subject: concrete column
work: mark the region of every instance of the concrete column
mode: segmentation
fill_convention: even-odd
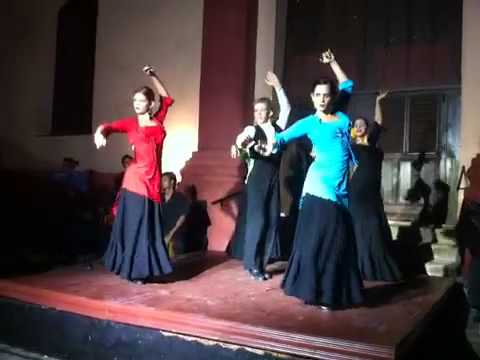
[[[477,37],[480,33],[480,1],[476,0],[464,0],[463,5],[463,28],[462,51],[462,99],[461,122],[460,145],[460,163],[470,169],[469,177],[471,181],[471,185],[465,195],[470,194],[480,199],[480,131],[480,98],[479,94],[480,74],[480,42]]]

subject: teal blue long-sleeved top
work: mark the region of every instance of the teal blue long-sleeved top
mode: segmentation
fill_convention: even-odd
[[[348,183],[349,165],[352,155],[350,144],[350,120],[348,116],[342,112],[338,112],[334,114],[338,119],[330,122],[323,121],[321,118],[314,114],[299,120],[288,129],[276,135],[277,148],[293,140],[305,135],[312,141],[315,158],[308,170],[305,181],[303,186],[302,197],[306,194],[310,194],[314,196],[333,201],[346,206],[348,202],[348,192],[347,187]],[[338,85],[340,90],[351,92],[353,88],[353,82],[349,80]]]

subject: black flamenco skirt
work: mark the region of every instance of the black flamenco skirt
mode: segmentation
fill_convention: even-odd
[[[307,194],[303,199],[302,207],[299,214],[294,240],[293,249],[282,284],[285,294],[299,298],[312,305],[323,305],[338,309],[348,308],[363,302],[363,284],[358,267],[356,247],[349,211],[343,206],[328,200]]]
[[[390,228],[383,207],[383,203],[381,199],[371,199],[368,201],[352,201],[350,207],[354,228],[357,247],[359,268],[363,279],[371,281],[386,281],[393,282],[401,280],[402,275],[393,256],[393,242]]]
[[[172,272],[172,268],[165,245],[162,228],[160,204],[138,194],[121,189],[117,214],[113,224],[110,241],[104,257],[105,266],[108,270],[128,280],[141,280],[164,275]]]

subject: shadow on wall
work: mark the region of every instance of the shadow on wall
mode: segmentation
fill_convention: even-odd
[[[185,222],[186,234],[185,238],[187,242],[186,247],[186,252],[206,251],[208,248],[208,241],[207,232],[208,228],[211,224],[210,218],[207,209],[207,202],[204,200],[198,200],[197,189],[195,185],[190,185],[185,190],[185,194],[190,202],[190,207]]]

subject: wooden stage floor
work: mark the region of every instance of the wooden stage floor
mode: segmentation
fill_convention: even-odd
[[[239,261],[227,258],[224,254],[209,253],[194,255],[177,261],[175,274],[167,282],[138,285],[123,280],[105,270],[101,264],[95,264],[93,270],[78,266],[59,268],[44,273],[10,278],[0,280],[0,296],[95,318],[154,329],[279,353],[316,358],[341,359],[393,359],[408,346],[441,308],[454,284],[454,279],[421,277],[407,283],[392,285],[376,283],[366,283],[367,304],[361,307],[342,311],[327,312],[303,303],[295,298],[284,295],[280,288],[281,274],[266,282],[256,282],[248,277]]]

